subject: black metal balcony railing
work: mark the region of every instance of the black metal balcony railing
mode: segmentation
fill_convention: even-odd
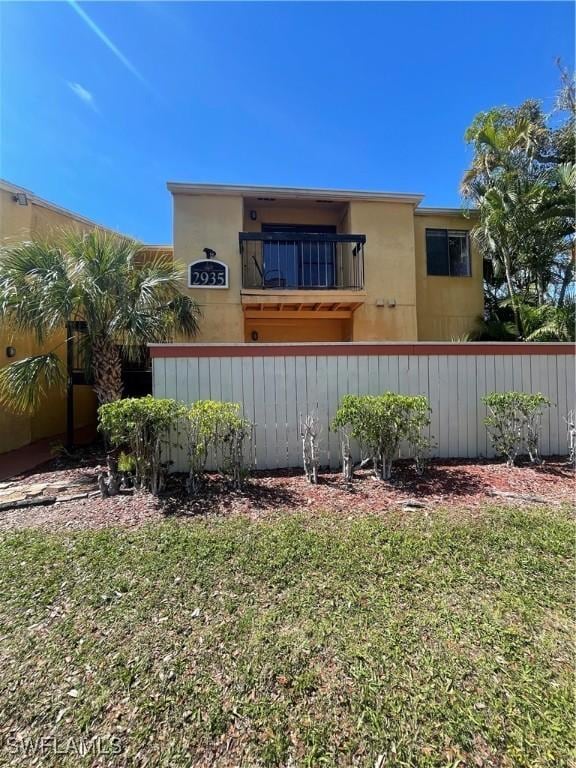
[[[364,286],[364,253],[365,235],[297,232],[239,232],[242,263],[242,284],[244,288],[261,289],[338,289],[361,290]]]

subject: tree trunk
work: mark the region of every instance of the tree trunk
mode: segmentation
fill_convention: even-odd
[[[518,332],[519,337],[523,340],[523,326],[517,301],[513,286],[510,263],[507,255],[504,255],[503,260],[507,285]]]
[[[564,304],[566,293],[569,287],[572,283],[573,272],[574,264],[575,257],[573,252],[573,258],[567,266],[562,283],[560,294],[558,300],[558,307],[562,307]]]
[[[537,280],[538,306],[541,307],[545,303],[545,299],[546,287],[545,282],[542,276],[539,276]]]
[[[122,377],[122,363],[120,353],[116,345],[107,339],[96,339],[92,344],[92,369],[94,380],[94,389],[100,405],[121,399],[123,390]]]

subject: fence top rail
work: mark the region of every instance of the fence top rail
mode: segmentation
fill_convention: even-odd
[[[323,342],[310,342],[306,343],[181,343],[149,344],[151,358],[253,357],[333,356],[390,356],[401,355],[405,356],[454,355],[482,356],[499,355],[576,355],[576,346],[570,342],[548,342],[536,343],[514,342]]]

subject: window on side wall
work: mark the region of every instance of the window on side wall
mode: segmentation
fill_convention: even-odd
[[[427,274],[434,276],[471,276],[469,238],[467,231],[439,229],[426,229]]]

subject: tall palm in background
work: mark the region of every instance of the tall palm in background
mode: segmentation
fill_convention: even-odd
[[[482,338],[540,340],[575,336],[570,324],[574,293],[574,268],[576,167],[574,160],[575,99],[573,80],[564,69],[556,113],[568,114],[561,123],[544,114],[539,103],[529,99],[517,108],[501,107],[477,115],[465,136],[475,151],[472,163],[461,183],[462,194],[478,211],[478,222],[472,231],[472,236],[484,258],[485,315],[476,335]]]
[[[192,337],[198,330],[199,308],[193,300],[181,293],[183,275],[180,267],[168,256],[143,257],[143,246],[131,239],[97,229],[89,232],[61,231],[45,241],[36,240],[0,249],[0,324],[17,332],[32,334],[41,348],[50,345],[50,338],[63,330],[69,321],[81,321],[86,325],[83,336],[84,352],[99,404],[116,400],[122,397],[122,357],[136,357],[147,343],[170,341],[176,333]],[[66,374],[57,348],[26,358],[0,369],[0,403],[17,412],[31,412],[37,409],[46,393],[53,388],[65,388]]]

